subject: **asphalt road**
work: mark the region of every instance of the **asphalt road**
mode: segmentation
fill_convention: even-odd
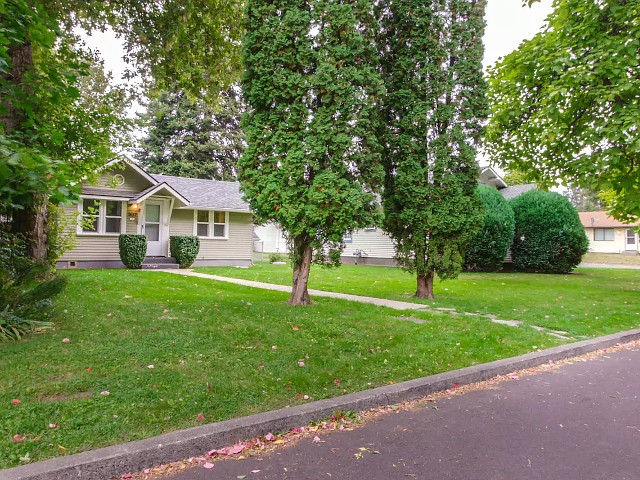
[[[596,359],[563,366],[556,370],[498,384],[489,390],[480,390],[440,400],[425,407],[383,415],[376,420],[351,431],[338,431],[321,436],[322,444],[306,438],[294,446],[263,455],[240,460],[211,461],[216,465],[209,470],[199,466],[173,476],[170,480],[234,480],[245,476],[246,480],[278,479],[420,479],[509,480],[530,479],[553,480],[640,479],[640,350],[622,350]]]

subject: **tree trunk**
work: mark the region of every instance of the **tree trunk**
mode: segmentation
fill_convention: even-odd
[[[417,275],[417,289],[414,298],[421,298],[434,299],[433,290],[434,271],[429,271],[424,275]]]
[[[28,118],[23,103],[33,94],[31,86],[25,83],[25,75],[34,68],[31,42],[26,38],[23,43],[10,45],[7,52],[11,61],[11,69],[7,72],[2,74],[2,80],[13,87],[12,91],[1,100],[4,105],[4,112],[0,118],[6,135],[10,135],[16,130],[20,131],[22,125]],[[27,255],[35,261],[46,261],[48,248],[47,233],[47,199],[44,194],[34,193],[29,204],[25,204],[21,210],[14,209],[12,213],[12,233],[22,235],[28,243]]]
[[[309,242],[300,237],[296,237],[294,240],[293,279],[291,295],[287,302],[291,305],[295,306],[302,305],[311,305],[313,303],[308,293],[308,281],[312,257],[312,251]]]
[[[38,261],[47,261],[48,244],[47,239],[47,231],[48,213],[46,196],[42,194],[35,194],[31,205],[25,205],[25,210],[14,210],[12,216],[12,233],[20,234],[27,240],[27,255],[32,259]]]

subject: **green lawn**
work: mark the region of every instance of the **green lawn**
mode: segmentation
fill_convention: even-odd
[[[460,311],[496,314],[502,319],[522,320],[526,323],[568,332],[572,336],[597,336],[640,326],[640,271],[627,269],[579,269],[568,275],[506,273],[465,273],[455,280],[444,281],[436,280],[434,287],[435,301],[421,300],[412,298],[415,288],[415,277],[398,268],[366,266],[343,265],[335,270],[313,266],[310,277],[309,288],[423,303],[436,307],[456,308]],[[291,268],[287,265],[273,265],[264,261],[250,268],[217,267],[195,268],[201,272],[287,285],[291,284]]]
[[[30,337],[26,341],[0,344],[0,468],[152,436],[169,431],[347,393],[507,357],[558,344],[559,340],[527,328],[516,328],[493,324],[487,319],[420,312],[401,312],[370,305],[320,298],[314,307],[288,307],[286,294],[155,272],[118,270],[68,271],[69,284],[54,313],[56,330]],[[366,269],[379,278],[377,293],[394,291],[389,276],[395,270]],[[249,270],[232,270],[251,275],[277,268],[264,266]],[[424,319],[429,322],[420,324],[400,319],[402,315]],[[21,444],[13,441],[14,434],[27,437]],[[335,270],[331,275],[364,270]],[[336,280],[343,290],[352,284]],[[321,277],[314,271],[316,286]],[[410,291],[408,280],[402,291]]]

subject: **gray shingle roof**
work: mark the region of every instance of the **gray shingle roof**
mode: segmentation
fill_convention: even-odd
[[[185,197],[192,203],[190,207],[197,208],[228,210],[250,212],[249,205],[242,199],[242,195],[239,190],[239,183],[213,180],[197,179],[155,174],[151,174],[153,178],[160,182],[165,182]]]
[[[537,183],[530,183],[532,184],[516,185],[507,187],[500,190],[499,191],[505,199],[508,199],[516,197],[526,192],[537,188]]]

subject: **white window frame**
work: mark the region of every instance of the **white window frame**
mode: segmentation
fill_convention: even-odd
[[[229,211],[214,210],[196,209],[194,210],[193,225],[193,235],[198,237],[202,239],[221,240],[228,240],[229,236]],[[197,228],[199,224],[204,224],[204,222],[198,222],[198,211],[204,211],[208,212],[208,216],[207,229],[208,235],[204,236],[198,235]],[[225,236],[214,236],[214,225],[224,225],[225,229]],[[215,212],[225,213],[225,220],[224,224],[220,223],[214,223]]]
[[[614,228],[594,228],[594,241],[615,241],[615,232]],[[612,233],[611,238],[606,238],[606,234],[607,232],[611,232]],[[602,238],[597,238],[596,239],[597,233],[602,232]]]
[[[83,236],[117,236],[126,233],[127,211],[127,201],[124,201],[120,198],[112,198],[85,196],[82,196],[78,204],[78,220],[76,228],[76,234]],[[81,218],[84,216],[83,205],[84,200],[91,200],[99,202],[97,218],[98,222],[97,229],[96,231],[84,231],[82,228]],[[108,201],[121,202],[120,232],[106,232],[106,218],[119,218],[112,216],[107,217],[106,212],[106,202]]]
[[[347,244],[348,243],[353,243],[353,232],[348,232],[343,235],[343,243]]]

